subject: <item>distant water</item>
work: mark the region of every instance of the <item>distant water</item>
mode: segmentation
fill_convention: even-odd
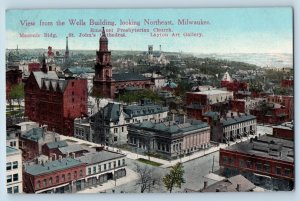
[[[288,67],[292,68],[293,66],[293,55],[291,54],[275,54],[265,53],[261,54],[257,53],[237,53],[235,54],[198,54],[194,56],[202,58],[210,57],[208,58],[223,59],[233,61],[243,62],[256,65],[262,67],[275,67],[279,68]]]

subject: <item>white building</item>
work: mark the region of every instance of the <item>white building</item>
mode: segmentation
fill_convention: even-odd
[[[119,178],[126,176],[126,168],[125,170],[126,164],[125,155],[118,153],[103,150],[99,152],[97,152],[87,153],[82,156],[75,158],[78,160],[85,163],[86,164],[86,168],[85,187],[89,187],[93,185],[101,184],[109,180],[116,180]]]
[[[146,73],[142,75],[145,77],[151,78],[151,81],[154,82],[155,88],[158,89],[162,88],[166,83],[167,81],[164,76],[160,75],[161,74],[151,73]]]
[[[168,109],[159,105],[155,105],[148,100],[144,98],[139,105],[131,105],[125,106],[119,103],[110,103],[97,113],[91,117],[91,125],[93,132],[94,138],[93,136],[94,142],[112,146],[116,145],[125,144],[127,143],[127,136],[128,132],[127,128],[129,124],[136,123],[140,123],[144,121],[148,121],[153,120],[158,122],[167,117]]]
[[[6,149],[6,168],[7,184],[6,182],[7,193],[14,194],[23,192],[23,186],[22,181],[23,183],[22,176],[22,154],[21,150],[11,147],[7,146]]]

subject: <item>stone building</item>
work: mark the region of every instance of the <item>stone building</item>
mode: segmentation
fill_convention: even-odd
[[[125,144],[127,143],[128,125],[136,123],[140,123],[144,121],[155,120],[159,122],[160,121],[167,117],[168,109],[159,105],[154,104],[147,99],[143,99],[145,100],[141,100],[141,103],[137,105],[128,105],[126,106],[119,103],[109,103],[101,110],[97,113],[91,117],[91,124],[93,135],[94,142],[112,146],[116,145]]]
[[[210,143],[210,126],[206,123],[196,120],[186,120],[185,117],[183,119],[179,119],[168,121],[161,122],[152,120],[153,121],[146,121],[136,124],[131,125],[128,129],[128,144],[138,149],[147,153],[153,153],[158,154],[165,158],[170,159],[183,155],[192,153],[208,147]]]

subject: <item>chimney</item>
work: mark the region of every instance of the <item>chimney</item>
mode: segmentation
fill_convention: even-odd
[[[208,182],[206,181],[204,181],[204,185],[203,189],[206,189],[208,184]]]
[[[239,193],[241,189],[240,190],[241,184],[237,184],[237,187],[236,189]]]

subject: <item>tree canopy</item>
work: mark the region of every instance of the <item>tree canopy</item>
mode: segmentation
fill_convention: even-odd
[[[164,179],[163,177],[163,182],[165,186],[170,193],[171,193],[174,187],[182,188],[181,187],[181,185],[186,182],[185,181],[183,177],[184,173],[183,165],[180,163],[175,164],[177,165],[172,166],[169,174],[165,175]]]

